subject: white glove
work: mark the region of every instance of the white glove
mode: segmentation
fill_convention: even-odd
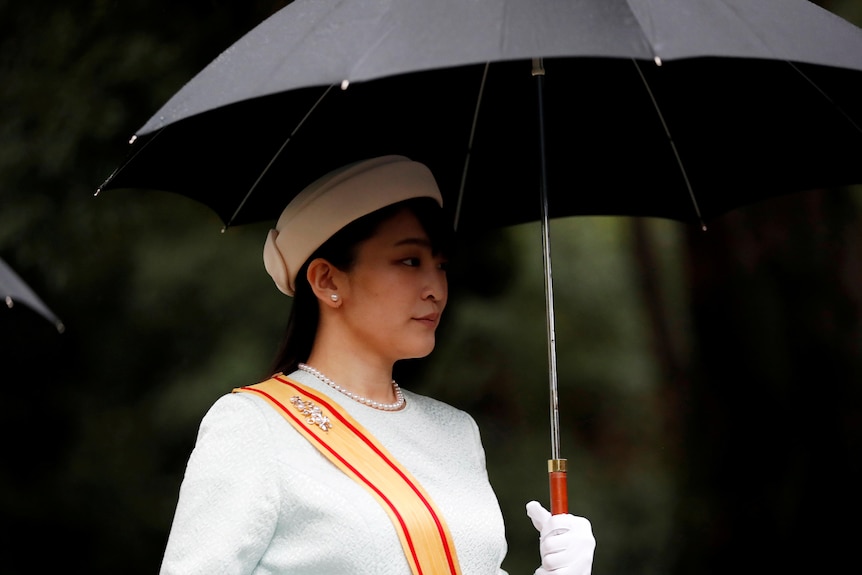
[[[590,575],[596,542],[592,532],[591,523],[586,518],[565,514],[553,515],[536,501],[530,501],[526,506],[526,511],[534,526],[540,532],[540,553],[543,564],[535,571],[535,575]]]

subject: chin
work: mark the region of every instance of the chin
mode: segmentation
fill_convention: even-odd
[[[432,340],[430,344],[418,347],[411,352],[407,352],[404,357],[404,359],[421,359],[429,356],[434,349],[436,343]]]

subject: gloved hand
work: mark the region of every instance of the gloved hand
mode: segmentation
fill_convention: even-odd
[[[540,532],[540,553],[543,564],[535,571],[535,575],[590,575],[596,542],[592,532],[591,524],[586,518],[565,514],[553,515],[536,501],[530,501],[526,506],[526,511],[534,526]]]

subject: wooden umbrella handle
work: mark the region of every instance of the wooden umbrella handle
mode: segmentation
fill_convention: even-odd
[[[566,459],[550,459],[548,463],[550,489],[551,511],[552,515],[564,514],[568,513],[567,477],[566,464]]]

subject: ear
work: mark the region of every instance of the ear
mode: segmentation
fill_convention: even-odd
[[[325,259],[321,258],[317,258],[309,263],[306,276],[309,283],[318,300],[325,305],[335,308],[340,307],[342,301],[337,297],[333,298],[332,295],[338,295],[338,288],[341,281],[342,272]]]

